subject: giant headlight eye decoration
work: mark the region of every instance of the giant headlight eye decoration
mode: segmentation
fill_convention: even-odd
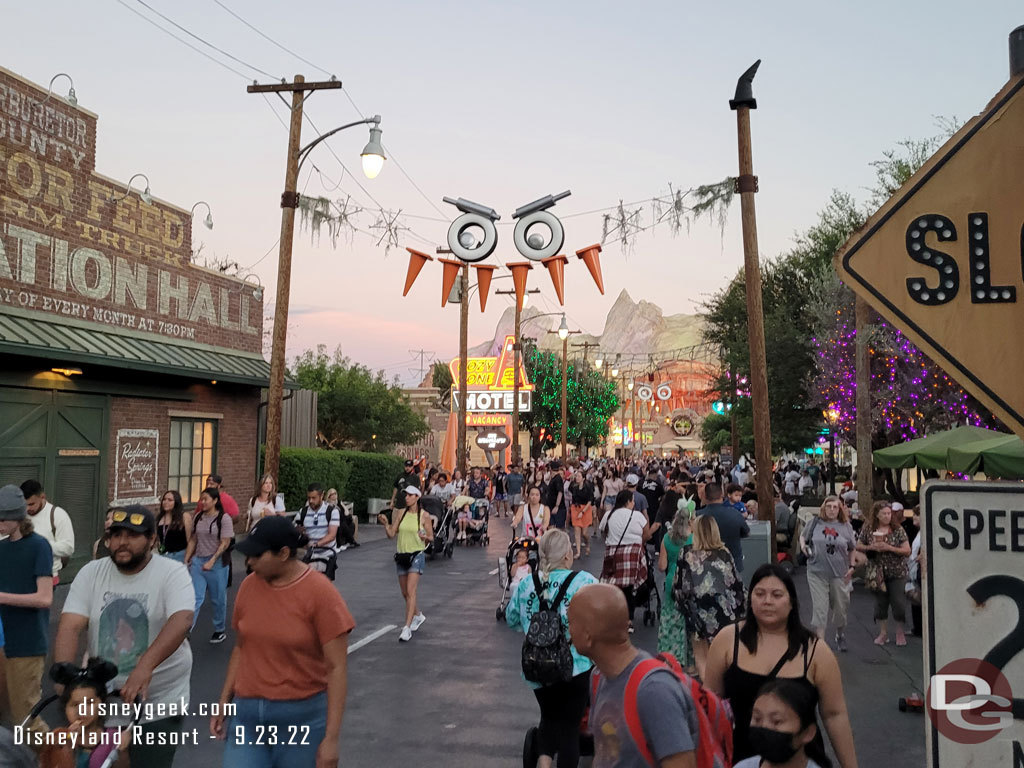
[[[564,244],[564,230],[558,218],[547,211],[559,200],[569,196],[570,192],[566,191],[557,195],[548,195],[518,209],[512,216],[517,221],[514,231],[514,242],[517,250],[527,258],[537,262],[558,254]],[[547,231],[547,237],[541,234],[542,229]]]
[[[495,222],[500,220],[500,215],[492,208],[461,198],[454,200],[445,196],[444,202],[454,205],[464,214],[454,220],[450,226],[447,237],[448,245],[454,255],[463,262],[476,263],[488,258],[496,249],[498,237]]]

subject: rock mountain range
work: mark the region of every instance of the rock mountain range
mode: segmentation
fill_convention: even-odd
[[[698,315],[677,314],[666,317],[659,306],[644,300],[635,302],[624,288],[607,315],[603,332],[599,335],[581,334],[572,336],[572,344],[599,344],[602,354],[606,356],[618,353],[640,356],[659,355],[701,344],[703,318]],[[557,328],[559,317],[551,315],[536,317],[545,314],[539,309],[527,306],[523,311],[521,322],[523,337],[536,337],[539,348],[556,349],[561,346],[557,336],[545,332]],[[469,355],[475,357],[497,356],[505,337],[514,334],[514,307],[508,307],[501,316],[491,340],[469,349]]]

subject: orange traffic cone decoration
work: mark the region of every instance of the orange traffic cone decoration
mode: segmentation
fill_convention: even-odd
[[[560,305],[564,306],[564,268],[568,261],[567,257],[563,255],[557,255],[540,260],[547,268],[555,289]]]
[[[510,269],[512,273],[518,308],[522,309],[524,298],[526,294],[526,288],[528,273],[532,268],[531,262],[517,262],[515,263],[506,263],[506,267]]]
[[[441,305],[443,308],[447,302],[460,271],[463,266],[463,262],[447,259],[439,259],[443,266],[442,294]]]
[[[599,255],[603,248],[598,244],[589,247],[576,252],[577,257],[582,259],[588,268],[601,294],[604,295],[604,288]]]
[[[485,308],[494,271],[498,268],[496,265],[473,265],[473,268],[477,270],[477,283],[479,295],[481,312],[485,311]]]
[[[409,263],[403,296],[407,295],[426,262],[434,260],[431,256],[411,248],[406,247],[411,257]]]

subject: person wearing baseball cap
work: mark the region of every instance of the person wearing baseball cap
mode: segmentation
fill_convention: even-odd
[[[247,537],[236,546],[253,572],[241,582],[235,601],[231,626],[237,636],[219,701],[221,713],[232,701],[236,708],[228,723],[223,715],[211,717],[211,733],[222,739],[240,727],[247,733],[256,733],[259,727],[272,726],[281,734],[297,723],[309,725],[308,736],[288,747],[287,765],[338,764],[340,751],[339,742],[347,683],[346,662],[349,635],[356,625],[343,598],[324,575],[297,558],[297,551],[308,543],[305,535],[285,516],[266,516],[254,524]],[[227,738],[223,765],[230,767],[273,764],[281,747],[261,740]]]
[[[397,510],[405,509],[405,489],[410,486],[416,487],[418,490],[421,485],[419,474],[415,471],[415,462],[411,459],[405,459],[403,473],[396,478],[393,484],[393,491],[391,499],[391,508]]]
[[[640,512],[649,520],[649,505],[646,496],[637,490],[640,479],[636,473],[631,473],[626,476],[625,483],[627,489],[633,492],[634,498],[634,510]]]
[[[13,485],[0,487],[0,536],[6,536],[0,543],[0,614],[5,636],[3,666],[12,718],[15,723],[21,722],[41,696],[41,684],[46,657],[49,649],[49,615],[53,597],[52,550],[47,540],[33,531],[33,525],[28,516],[26,501],[21,489]]]
[[[406,642],[412,640],[412,634],[426,621],[417,604],[417,591],[420,579],[425,570],[425,546],[434,539],[432,519],[429,513],[420,509],[419,503],[421,492],[418,486],[410,485],[404,489],[406,505],[404,509],[392,511],[391,521],[385,514],[378,515],[378,521],[385,529],[387,538],[397,538],[397,550],[394,556],[400,590],[406,604],[405,623],[399,635],[399,641]]]
[[[118,666],[118,675],[112,682],[113,688],[120,688],[126,702],[141,694],[154,706],[149,720],[140,721],[141,737],[133,738],[129,750],[130,764],[171,768],[177,743],[167,736],[180,733],[185,726],[179,704],[189,701],[192,652],[186,637],[191,625],[196,601],[192,579],[182,562],[156,554],[156,527],[154,515],[144,506],[132,505],[110,509],[110,525],[104,536],[110,556],[87,563],[77,574],[66,597],[54,645],[54,663],[76,662],[81,658],[80,641],[84,632],[89,656],[103,658]],[[124,638],[136,638],[126,645]]]

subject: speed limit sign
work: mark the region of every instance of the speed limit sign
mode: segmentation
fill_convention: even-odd
[[[659,400],[664,401],[669,400],[672,396],[672,390],[670,385],[666,383],[658,386],[656,393]]]

